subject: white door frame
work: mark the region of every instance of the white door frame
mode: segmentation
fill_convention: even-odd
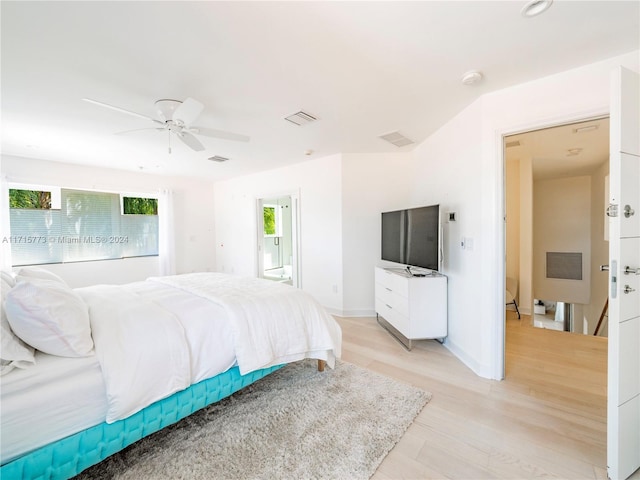
[[[496,284],[499,288],[495,295],[496,307],[496,312],[502,312],[502,315],[496,316],[496,321],[493,330],[494,338],[493,365],[496,379],[504,379],[506,364],[505,360],[506,338],[505,287],[506,265],[506,164],[504,144],[504,138],[511,135],[521,134],[526,132],[597,119],[609,116],[609,110],[605,108],[564,115],[544,120],[521,124],[516,127],[506,127],[495,132],[495,139],[499,153],[499,167],[500,183],[498,207],[498,218],[502,218],[501,231],[499,237],[498,254],[497,258],[504,260],[498,264],[497,273],[498,277]]]

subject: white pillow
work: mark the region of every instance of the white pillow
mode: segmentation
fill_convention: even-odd
[[[9,271],[2,270],[1,272],[0,270],[0,278],[11,288],[15,286],[16,280],[15,282],[15,277],[13,273]],[[3,285],[3,289],[5,287],[4,283]],[[4,295],[2,298],[4,299]]]
[[[23,342],[12,332],[6,314],[4,306],[5,298],[13,286],[13,282],[8,282],[4,271],[1,280],[0,322],[0,376],[4,375],[15,368],[25,368],[35,364],[34,349]]]
[[[43,352],[53,355],[68,357],[80,357],[90,355],[94,346],[91,334],[88,307],[79,295],[68,287],[54,280],[33,279],[29,281],[19,281],[7,295],[5,307],[9,323],[14,333],[26,343]]]
[[[37,279],[57,281],[57,282],[67,286],[67,284],[62,278],[55,274],[45,269],[37,267],[22,267],[18,272],[16,278],[17,281],[24,280],[28,280]]]

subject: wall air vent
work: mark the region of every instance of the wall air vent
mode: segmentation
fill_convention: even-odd
[[[286,120],[299,126],[303,126],[313,122],[317,120],[317,118],[310,114],[303,111],[297,112],[284,118]]]
[[[401,147],[415,143],[408,138],[404,136],[398,132],[392,132],[378,137],[398,147]]]
[[[215,156],[209,157],[208,160],[217,162],[221,163],[224,162],[229,161],[229,158],[224,157],[216,155]]]
[[[511,148],[521,146],[520,141],[516,140],[512,141],[510,141],[505,143],[506,148]]]

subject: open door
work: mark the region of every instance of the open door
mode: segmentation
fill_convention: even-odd
[[[608,474],[611,479],[626,479],[640,467],[640,75],[620,67],[612,74],[611,101],[610,167],[609,226],[609,279],[610,285],[609,298],[608,397],[607,454]]]
[[[258,277],[289,284],[297,288],[301,288],[299,256],[299,200],[297,194],[283,195],[257,199],[257,243]]]

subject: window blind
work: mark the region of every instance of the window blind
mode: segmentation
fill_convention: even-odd
[[[121,215],[120,194],[101,192],[61,189],[61,210],[10,208],[12,262],[14,266],[99,260],[152,255],[158,255],[158,215]]]

